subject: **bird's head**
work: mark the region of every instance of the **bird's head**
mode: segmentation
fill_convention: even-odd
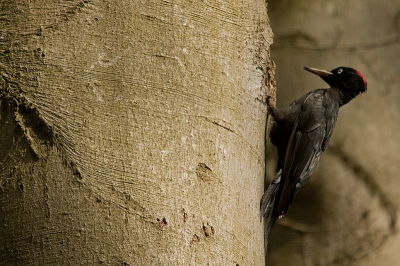
[[[310,72],[319,76],[327,83],[333,88],[337,88],[350,100],[355,97],[359,94],[365,92],[367,89],[367,82],[365,78],[360,71],[352,68],[344,67],[339,67],[329,71],[312,68],[304,67],[304,69]]]

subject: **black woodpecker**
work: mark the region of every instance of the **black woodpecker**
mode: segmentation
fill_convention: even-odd
[[[304,69],[322,78],[330,87],[326,89],[317,89],[309,92],[293,102],[287,109],[278,109],[271,104],[270,97],[267,98],[268,111],[274,121],[270,133],[270,140],[278,149],[278,173],[265,192],[260,202],[261,214],[265,221],[265,253],[266,255],[269,236],[277,219],[285,215],[299,190],[305,185],[316,167],[322,152],[326,149],[331,137],[337,120],[339,108],[367,90],[367,82],[364,76],[357,70],[346,67],[339,67],[329,71],[305,67]]]

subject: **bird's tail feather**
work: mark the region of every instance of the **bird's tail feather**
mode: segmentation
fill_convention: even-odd
[[[267,189],[261,199],[260,206],[260,219],[264,218],[265,225],[264,234],[265,256],[267,253],[267,249],[269,237],[273,227],[275,223],[278,218],[277,214],[273,212],[274,207],[277,193],[280,185],[281,177],[281,171],[279,171],[276,176]]]

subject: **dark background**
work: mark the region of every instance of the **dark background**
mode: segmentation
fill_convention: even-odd
[[[400,83],[400,45],[399,41],[400,19],[400,1],[364,1],[360,0],[340,1],[313,1],[276,0],[268,2],[269,16],[274,34],[274,43],[272,47],[272,58],[276,63],[277,107],[286,108],[292,101],[310,90],[328,87],[321,79],[303,70],[304,66],[313,67],[330,70],[340,66],[352,67],[362,72],[368,81],[368,93],[359,96],[340,110],[337,126],[330,144],[309,182],[298,195],[285,218],[280,220],[273,230],[268,252],[267,265],[399,265],[400,257],[400,237],[398,233],[397,209],[400,204],[400,179],[397,175],[400,171]],[[275,169],[274,162],[275,151],[270,143],[269,152],[269,178],[272,179]]]

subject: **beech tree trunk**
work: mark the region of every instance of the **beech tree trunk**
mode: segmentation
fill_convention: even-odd
[[[87,0],[81,1],[1,0],[0,75],[0,265],[260,265],[264,264],[263,225],[259,219],[259,203],[264,187],[264,135],[266,108],[263,102],[272,82],[269,49],[272,38],[267,15],[266,2],[262,0],[252,1],[107,1]]]

